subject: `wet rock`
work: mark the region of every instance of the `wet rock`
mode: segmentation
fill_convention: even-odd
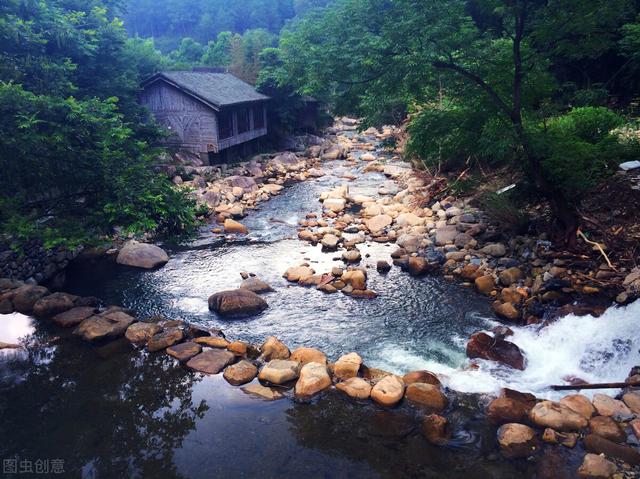
[[[248,228],[241,223],[230,218],[226,218],[224,222],[223,228],[225,233],[232,234],[248,234]]]
[[[191,358],[186,364],[187,367],[195,371],[210,374],[217,374],[235,360],[235,355],[231,352],[220,349],[209,349]]]
[[[562,404],[550,401],[542,401],[534,406],[529,413],[530,420],[535,424],[541,427],[548,427],[560,431],[578,431],[586,427],[588,423],[586,418],[570,409]]]
[[[10,293],[2,293],[4,294],[0,294],[0,314],[10,314],[14,312],[14,309]]]
[[[290,356],[290,351],[286,345],[279,340],[274,336],[268,336],[260,348],[261,352],[261,359],[264,361],[270,361],[276,359],[288,359]]]
[[[590,419],[589,423],[589,427],[592,433],[617,443],[620,443],[626,441],[626,434],[618,424],[618,423],[608,416],[597,416]]]
[[[369,219],[364,222],[369,231],[373,233],[376,233],[381,231],[392,223],[393,220],[392,217],[386,214],[380,214]]]
[[[595,413],[595,409],[592,404],[590,400],[586,396],[579,394],[572,394],[574,395],[569,395],[562,398],[559,403],[569,408],[582,416],[587,419],[590,419]]]
[[[75,307],[67,311],[55,315],[52,319],[53,322],[59,326],[64,327],[71,327],[79,324],[86,319],[94,315],[97,310],[93,307]]]
[[[499,274],[500,283],[504,286],[508,287],[522,279],[524,275],[521,269],[516,267],[512,267],[506,269]]]
[[[542,439],[545,442],[553,444],[560,444],[566,447],[571,448],[575,447],[577,443],[578,437],[578,433],[562,433],[550,428],[546,428],[543,433]]]
[[[640,415],[640,391],[633,391],[624,394],[622,399],[628,408],[636,415]]]
[[[640,418],[636,418],[631,421],[630,424],[631,429],[636,437],[637,440],[640,440]]]
[[[616,465],[602,456],[595,454],[586,454],[582,463],[577,472],[581,478],[592,479],[609,479],[616,473],[617,469]]]
[[[587,451],[598,454],[604,454],[610,457],[619,459],[632,465],[640,465],[640,453],[630,446],[621,445],[607,439],[594,434],[589,434],[584,439],[584,446]]]
[[[326,364],[311,362],[302,367],[300,371],[299,378],[295,386],[295,395],[299,397],[309,397],[314,395],[331,386],[331,379],[328,373]]]
[[[335,235],[331,234],[327,234],[322,237],[321,243],[322,247],[327,250],[333,250],[337,249],[340,238]]]
[[[436,414],[431,414],[424,417],[422,424],[422,430],[425,437],[431,444],[441,446],[446,444],[449,440],[451,434],[448,420],[445,418]]]
[[[231,384],[236,386],[248,383],[254,379],[258,373],[258,368],[251,362],[243,359],[237,363],[230,365],[224,370],[223,377]]]
[[[166,252],[161,248],[155,245],[146,243],[142,243],[132,240],[125,244],[118,254],[116,261],[118,264],[147,269],[152,269],[163,265],[168,262],[169,258]]]
[[[342,255],[342,258],[345,262],[350,263],[355,263],[359,262],[361,258],[361,254],[359,250],[357,249],[346,250]]]
[[[239,288],[251,291],[257,294],[265,293],[269,292],[273,292],[274,290],[270,285],[265,282],[254,276],[252,276],[243,280]]]
[[[200,345],[194,342],[186,342],[171,346],[166,349],[167,354],[168,354],[176,359],[181,362],[187,361],[196,355],[200,353],[202,349]]]
[[[493,310],[498,317],[505,319],[509,321],[516,321],[520,319],[520,313],[513,304],[508,302],[504,303],[496,302],[493,306]]]
[[[223,316],[243,316],[256,314],[262,311],[268,307],[267,302],[255,293],[251,291],[243,289],[237,289],[235,290],[229,290],[216,293],[210,296],[208,300],[209,309]]]
[[[303,366],[309,363],[313,362],[323,364],[327,364],[327,359],[325,354],[317,349],[305,347],[300,347],[291,353],[290,360],[299,362]]]
[[[498,429],[497,436],[499,445],[504,456],[508,458],[513,458],[526,457],[534,453],[538,447],[538,442],[535,431],[531,428],[525,425],[517,423],[509,423],[503,425]]]
[[[478,358],[500,362],[516,369],[524,370],[524,357],[517,345],[501,338],[493,338],[484,332],[480,332],[472,335],[467,345],[466,351],[469,358],[473,359]]]
[[[631,416],[632,414],[631,410],[621,401],[604,394],[595,394],[593,398],[593,404],[599,415],[606,416],[622,415],[623,416]]]
[[[87,341],[97,341],[103,339],[112,339],[123,335],[127,329],[136,319],[120,311],[113,311],[93,316],[81,322],[74,332],[74,334],[80,336]]]
[[[34,303],[33,308],[33,314],[38,318],[47,318],[74,308],[74,302],[77,297],[66,293],[57,292],[44,297]]]
[[[178,327],[169,327],[163,331],[152,336],[147,342],[147,350],[150,352],[156,352],[178,343],[184,339],[184,333],[182,329]]]
[[[277,359],[268,362],[261,370],[258,376],[260,380],[279,385],[295,380],[299,376],[300,368],[300,364],[295,361]]]
[[[362,363],[362,358],[357,353],[354,352],[341,356],[334,365],[334,376],[339,380],[345,380],[354,377],[356,377]]]
[[[429,272],[433,269],[431,265],[426,258],[422,257],[413,257],[413,256],[408,259],[407,268],[408,272],[413,276],[419,276],[425,274]]]
[[[265,400],[271,401],[281,399],[285,397],[281,392],[275,389],[261,385],[262,384],[251,384],[240,389],[244,392],[253,396],[259,397]]]
[[[313,269],[307,266],[299,266],[295,267],[291,267],[286,270],[283,276],[285,279],[291,282],[297,282],[305,278],[313,276],[316,273]]]
[[[391,266],[388,262],[383,260],[379,260],[376,264],[376,268],[378,272],[383,273],[390,271],[391,267]]]
[[[417,371],[413,371],[406,374],[402,377],[403,381],[407,386],[416,383],[422,383],[435,385],[440,387],[441,383],[435,374],[425,370],[419,370]]]
[[[351,286],[355,290],[366,290],[366,275],[363,270],[357,269],[346,271],[341,275],[341,280],[346,284]]]
[[[372,388],[371,384],[367,381],[361,378],[356,377],[352,377],[337,384],[336,388],[349,396],[353,398],[360,399],[368,399],[370,396]]]
[[[227,345],[227,350],[233,353],[237,356],[243,356],[247,354],[248,348],[249,347],[248,343],[241,341],[234,341]]]
[[[345,208],[346,204],[346,200],[342,198],[328,198],[324,200],[323,205],[324,208],[335,213],[341,213]]]
[[[214,348],[218,348],[225,349],[230,345],[229,341],[224,338],[217,336],[205,336],[201,337],[194,338],[194,342],[203,345]]]
[[[407,386],[405,395],[407,399],[423,406],[433,412],[440,412],[447,408],[448,404],[448,399],[440,389],[440,387],[432,384],[422,383],[415,382]]]
[[[13,291],[12,298],[13,307],[17,312],[28,315],[32,313],[34,304],[49,293],[48,289],[42,286],[26,284],[18,288]]]
[[[394,375],[390,375],[383,378],[372,387],[371,394],[371,398],[377,403],[381,405],[391,407],[396,405],[402,398],[404,394],[405,388],[404,384],[401,379]]]
[[[132,343],[138,345],[146,344],[150,338],[160,332],[162,328],[157,323],[143,322],[137,322],[130,325],[125,332],[125,337]]]
[[[495,283],[494,278],[490,275],[485,275],[483,276],[477,277],[474,281],[476,288],[480,293],[489,295],[495,288]]]
[[[527,422],[529,411],[532,408],[525,403],[506,397],[500,397],[491,401],[487,407],[486,414],[490,421],[496,424],[500,424],[518,422]]]

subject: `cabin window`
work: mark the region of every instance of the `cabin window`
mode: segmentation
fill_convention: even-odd
[[[255,129],[260,129],[264,128],[265,124],[264,117],[264,108],[261,106],[256,106],[253,108],[254,128]]]
[[[244,133],[250,130],[250,113],[249,109],[243,109],[238,112],[238,134]]]
[[[225,139],[229,138],[233,136],[233,117],[232,112],[221,112],[219,115],[219,139]]]

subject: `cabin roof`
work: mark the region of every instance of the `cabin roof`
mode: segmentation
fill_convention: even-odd
[[[195,97],[204,103],[216,109],[243,103],[265,101],[270,98],[258,92],[252,86],[229,73],[198,71],[164,71],[156,74],[141,84],[143,88],[159,80],[165,81],[188,94]]]

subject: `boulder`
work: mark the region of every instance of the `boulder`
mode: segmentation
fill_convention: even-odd
[[[262,384],[250,384],[240,389],[247,394],[258,397],[262,399],[270,401],[284,398],[285,396],[279,391],[275,389],[261,385]]]
[[[351,285],[354,290],[366,290],[366,276],[365,272],[359,269],[355,269],[346,271],[342,274],[341,279],[346,285]]]
[[[130,325],[125,332],[125,336],[131,343],[139,345],[147,343],[149,339],[161,331],[162,328],[157,323],[145,322],[137,322]]]
[[[247,360],[243,359],[237,363],[230,365],[224,370],[223,377],[231,384],[236,386],[248,383],[254,379],[258,373],[258,369],[254,364]]]
[[[445,445],[450,439],[450,429],[448,420],[445,418],[436,414],[432,414],[424,417],[422,424],[422,432],[429,443],[439,446]]]
[[[118,254],[116,261],[119,264],[135,267],[149,269],[155,268],[166,264],[169,260],[167,253],[161,248],[155,245],[146,243],[141,243],[133,240],[127,242],[123,247]]]
[[[188,368],[198,372],[209,374],[217,374],[235,360],[235,355],[231,352],[220,349],[208,349],[190,359],[186,364]]]
[[[248,234],[249,231],[247,227],[241,223],[230,218],[226,218],[224,222],[223,228],[225,233],[232,234]]]
[[[104,339],[112,339],[123,335],[127,329],[135,320],[134,318],[121,311],[113,311],[90,317],[81,322],[73,333],[80,336],[87,341],[96,341]]]
[[[345,208],[346,200],[342,198],[328,198],[324,200],[323,205],[324,208],[333,212],[338,213],[342,212]]]
[[[566,447],[571,448],[575,447],[577,443],[578,437],[578,433],[564,433],[558,432],[550,428],[546,428],[543,433],[542,439],[545,442],[553,444],[561,444]]]
[[[418,226],[424,224],[424,218],[419,217],[413,213],[402,213],[395,219],[395,223],[399,226]]]
[[[340,238],[333,234],[327,234],[322,237],[321,243],[322,247],[327,250],[333,250],[337,249]]]
[[[269,336],[262,345],[260,349],[261,353],[260,359],[264,361],[270,361],[276,359],[288,359],[290,356],[290,351],[286,345],[279,340],[274,336]]]
[[[295,386],[295,395],[299,397],[309,397],[314,395],[329,387],[331,384],[331,379],[328,373],[326,364],[311,362],[303,366],[300,371],[299,378]]]
[[[521,269],[516,267],[511,267],[502,271],[499,275],[499,279],[501,284],[506,287],[510,286],[523,278],[523,273]]]
[[[335,362],[333,372],[335,377],[339,380],[345,380],[354,377],[356,377],[362,363],[362,358],[357,353],[353,352],[342,356]]]
[[[403,381],[407,386],[414,383],[421,383],[432,384],[440,387],[441,382],[435,374],[425,370],[419,370],[417,371],[413,371],[406,374],[402,377]]]
[[[455,225],[444,225],[446,226],[440,227],[436,230],[435,241],[436,246],[444,246],[448,244],[452,244],[459,233]]]
[[[376,267],[377,271],[381,273],[385,273],[391,270],[391,266],[388,262],[383,260],[379,260],[378,262],[377,260]]]
[[[580,394],[573,394],[564,397],[558,402],[584,417],[588,420],[595,414],[595,409],[592,404],[590,400],[585,396]]]
[[[531,408],[527,404],[508,397],[500,397],[491,401],[487,407],[486,413],[489,420],[495,424],[499,424],[521,422],[525,422],[528,418],[528,414]]]
[[[69,310],[74,307],[74,302],[77,297],[66,293],[58,292],[45,296],[34,303],[33,308],[33,314],[38,318],[47,318]]]
[[[477,358],[500,362],[515,369],[524,370],[524,357],[517,345],[501,338],[493,338],[484,332],[480,332],[472,335],[467,345],[466,352],[468,357],[472,359]]]
[[[199,344],[214,348],[218,348],[225,349],[230,345],[229,341],[222,337],[218,336],[202,336],[200,337],[196,337],[193,341]]]
[[[265,293],[275,291],[272,287],[265,282],[254,276],[251,276],[243,280],[239,288],[247,290],[253,292],[257,294]]]
[[[506,248],[504,244],[500,243],[496,243],[492,244],[489,244],[483,247],[480,251],[485,254],[490,256],[497,257],[503,257],[506,253]]]
[[[495,282],[493,276],[489,275],[486,275],[475,278],[474,282],[476,288],[480,293],[488,295],[495,289]]]
[[[371,391],[371,398],[377,403],[381,405],[391,407],[396,405],[402,398],[404,394],[405,388],[404,384],[401,379],[394,375],[390,375],[383,378],[374,385]]]
[[[578,431],[586,427],[588,423],[587,419],[566,406],[552,401],[542,401],[534,406],[529,413],[529,417],[532,422],[538,426],[543,427],[548,427],[560,431]]]
[[[392,217],[386,214],[380,214],[366,220],[365,224],[369,231],[373,233],[376,233],[381,231],[392,223],[393,221]]]
[[[300,365],[298,362],[294,361],[279,359],[271,360],[263,367],[258,376],[260,380],[279,385],[295,380],[299,375],[300,369]]]
[[[632,391],[624,394],[622,400],[631,411],[636,415],[640,415],[640,391]]]
[[[606,416],[622,415],[623,416],[631,416],[632,414],[631,410],[621,401],[604,394],[595,394],[593,398],[593,405],[599,415]]]
[[[503,425],[498,429],[497,436],[499,445],[504,456],[508,458],[513,458],[526,457],[534,453],[537,447],[538,443],[535,431],[531,428],[525,425],[517,423],[508,423]]]
[[[49,290],[42,286],[26,284],[16,289],[12,292],[12,298],[13,308],[18,312],[24,314],[31,314],[34,306],[37,301],[49,294]]]
[[[619,444],[597,435],[593,434],[589,434],[584,439],[584,446],[587,451],[598,454],[604,454],[610,457],[619,459],[634,466],[640,465],[640,453],[632,447]]]
[[[360,261],[361,257],[360,251],[359,250],[354,248],[355,249],[348,250],[342,253],[342,260],[348,263],[356,263]]]
[[[413,256],[408,258],[407,269],[410,275],[415,276],[419,276],[428,273],[432,269],[430,264],[425,257]]]
[[[327,364],[327,359],[325,354],[317,349],[305,347],[300,347],[291,353],[290,358],[291,360],[299,362],[303,366],[309,363],[313,362],[323,364]]]
[[[245,342],[241,341],[233,341],[227,345],[227,350],[228,350],[233,353],[237,356],[242,356],[246,355],[248,350],[249,344]]]
[[[267,302],[254,292],[244,289],[238,289],[234,290],[228,290],[216,293],[210,296],[208,300],[209,309],[223,316],[243,316],[256,314],[262,311],[268,307]]]
[[[588,453],[586,454],[582,463],[577,472],[581,478],[590,479],[609,479],[616,473],[617,469],[616,465],[602,456],[597,454]]]
[[[505,319],[509,321],[517,321],[520,317],[520,313],[512,303],[508,302],[503,303],[497,302],[493,306],[494,311],[498,317]]]
[[[184,333],[182,329],[178,327],[168,327],[167,329],[150,337],[147,342],[147,350],[150,352],[154,352],[162,350],[177,343],[178,343],[184,339]]]
[[[337,384],[336,388],[349,396],[353,398],[360,399],[367,399],[370,397],[372,388],[371,384],[365,380],[361,378],[356,377],[352,377]]]
[[[92,316],[97,312],[96,308],[88,306],[81,307],[76,307],[55,315],[52,319],[53,322],[59,326],[64,327],[71,327],[79,324],[86,319]]]
[[[624,431],[617,422],[610,417],[606,416],[597,416],[589,419],[589,427],[592,433],[617,443],[625,442],[626,438],[626,435]]]
[[[168,354],[176,359],[181,362],[187,361],[201,352],[202,349],[200,345],[194,342],[186,342],[171,346],[165,349]]]
[[[303,279],[314,275],[315,271],[311,268],[307,266],[301,265],[303,266],[292,267],[288,268],[285,272],[283,276],[287,280],[291,282],[297,282]]]
[[[405,395],[407,399],[424,407],[433,412],[440,412],[446,409],[448,405],[448,400],[445,394],[441,391],[439,386],[431,384],[415,382],[407,386]]]

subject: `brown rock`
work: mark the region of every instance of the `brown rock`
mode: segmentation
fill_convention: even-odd
[[[419,370],[417,371],[413,371],[408,373],[403,376],[403,381],[407,386],[414,383],[424,383],[439,386],[442,384],[435,374],[425,370]]]
[[[495,288],[495,282],[493,276],[489,275],[484,275],[476,278],[474,282],[477,290],[483,294],[490,294]]]
[[[442,412],[448,405],[448,400],[437,385],[422,383],[411,383],[406,389],[405,397],[409,400],[419,404],[434,412]]]
[[[187,361],[196,355],[200,353],[202,349],[200,345],[194,342],[187,342],[171,346],[166,349],[167,354],[168,354],[176,359],[181,362]]]
[[[595,394],[593,398],[593,404],[599,415],[606,416],[620,415],[627,416],[633,415],[632,414],[631,410],[621,401],[604,394]]]
[[[339,380],[343,380],[357,376],[358,371],[362,363],[361,357],[357,353],[354,352],[347,354],[340,357],[334,366],[334,376]]]
[[[235,360],[235,355],[228,351],[220,349],[208,349],[190,359],[186,364],[188,368],[198,372],[209,374],[217,374]]]
[[[300,364],[294,361],[280,359],[276,359],[270,361],[263,367],[258,376],[260,380],[279,385],[295,380],[299,376],[300,368]]]
[[[28,315],[32,313],[34,305],[37,301],[48,294],[49,294],[49,290],[44,287],[30,284],[26,284],[16,289],[12,292],[12,299],[13,307],[17,312]]]
[[[95,341],[103,339],[112,339],[123,335],[127,329],[136,319],[120,311],[113,311],[93,316],[81,322],[73,333],[80,336],[87,341]]]
[[[170,327],[148,339],[147,344],[147,350],[150,352],[156,352],[178,343],[184,339],[184,333],[182,329],[177,327]]]
[[[526,457],[534,453],[538,444],[535,431],[529,427],[525,425],[517,423],[509,423],[501,426],[498,430],[497,434],[498,442],[505,457],[510,458]]]
[[[472,359],[478,358],[500,362],[519,370],[524,370],[524,357],[517,345],[501,338],[493,338],[484,332],[480,332],[472,335],[467,345],[466,351],[468,357]]]
[[[515,267],[511,267],[504,270],[499,274],[499,278],[500,282],[503,286],[510,286],[523,278],[523,272],[519,268]]]
[[[533,407],[529,414],[530,420],[535,424],[541,427],[548,427],[560,431],[578,431],[586,427],[588,423],[586,418],[561,404],[550,401],[542,401]]]
[[[383,260],[379,260],[378,262],[377,260],[376,267],[377,271],[381,273],[385,273],[391,270],[391,266],[388,262]]]
[[[269,401],[281,399],[285,397],[281,392],[275,389],[261,385],[262,384],[251,384],[240,389],[244,392],[251,395],[256,396]]]
[[[311,268],[303,265],[303,266],[294,267],[288,268],[285,272],[283,276],[286,279],[291,282],[297,282],[304,278],[306,278],[314,275],[315,271]]]
[[[125,332],[125,336],[131,343],[138,344],[146,344],[149,339],[161,331],[162,328],[156,323],[144,322],[137,322],[130,325]]]
[[[75,326],[79,324],[86,319],[92,316],[96,313],[96,308],[92,307],[76,307],[69,310],[55,315],[52,319],[54,323],[62,327],[70,327]]]
[[[341,279],[346,285],[351,285],[354,290],[366,290],[366,276],[363,270],[355,269],[357,270],[352,270],[346,271],[342,274]]]
[[[622,400],[631,411],[635,414],[640,415],[640,391],[633,391],[624,394]]]
[[[372,388],[371,384],[365,380],[357,377],[353,377],[337,384],[336,389],[340,390],[349,396],[353,398],[360,399],[368,399],[370,396]]]
[[[264,361],[269,361],[275,359],[288,359],[290,356],[290,351],[286,345],[279,340],[274,336],[269,336],[262,345],[260,349],[261,351],[261,359]]]
[[[383,378],[371,389],[371,398],[376,402],[384,406],[395,406],[402,398],[404,393],[405,387],[401,379],[396,376],[391,375]]]
[[[527,421],[530,408],[527,404],[507,397],[500,397],[493,400],[488,406],[486,412],[490,421],[496,424],[500,424],[518,422],[523,422]]]
[[[585,449],[596,454],[604,454],[610,457],[619,459],[632,465],[640,465],[640,453],[631,447],[618,444],[607,439],[594,434],[589,434],[584,439]]]
[[[265,282],[254,276],[252,276],[243,280],[240,286],[240,289],[245,289],[253,292],[257,294],[265,293],[269,292],[273,292],[274,290],[270,285]]]
[[[590,419],[589,423],[589,427],[592,433],[605,438],[611,441],[618,443],[624,442],[626,439],[626,434],[618,424],[618,423],[608,416],[597,416]]]
[[[520,317],[520,313],[515,307],[512,303],[501,303],[497,302],[493,308],[497,316],[510,321],[517,321]]]
[[[326,364],[311,362],[301,367],[299,378],[295,386],[295,395],[299,397],[309,397],[314,395],[331,386],[331,379],[328,373]]]
[[[236,386],[248,383],[254,379],[258,373],[257,367],[249,361],[243,359],[237,363],[230,365],[224,370],[223,377],[231,384]]]
[[[449,423],[447,419],[436,414],[432,414],[427,416],[423,419],[422,426],[422,430],[427,440],[432,444],[440,446],[445,444],[449,441],[450,433]]]
[[[241,341],[235,341],[228,344],[227,347],[228,350],[238,356],[243,356],[247,354],[248,348],[248,343]]]
[[[229,218],[224,220],[224,232],[230,234],[248,234],[248,228],[239,222]]]
[[[640,440],[640,419],[636,418],[637,419],[633,419],[630,423],[631,428],[636,438]]]
[[[217,336],[204,336],[202,337],[198,337],[194,339],[194,342],[203,345],[215,348],[219,348],[226,349],[230,343],[224,338]]]
[[[580,394],[574,394],[563,397],[559,402],[559,403],[569,408],[589,420],[595,413],[595,409],[592,404],[590,400],[585,396]]]
[[[327,359],[325,354],[317,349],[305,347],[300,347],[291,353],[290,359],[298,362],[303,366],[309,363],[314,362],[323,364],[327,364]]]
[[[546,428],[543,433],[542,438],[544,442],[555,444],[561,444],[566,447],[571,448],[575,447],[577,443],[578,437],[578,433],[562,433],[550,428]]]
[[[147,269],[151,269],[166,264],[169,258],[166,252],[161,248],[153,244],[141,243],[133,240],[126,243],[118,254],[116,261],[119,264]]]
[[[216,293],[210,296],[208,300],[209,309],[216,312],[221,315],[226,316],[245,316],[259,313],[268,307],[267,302],[257,294],[251,291],[242,289],[229,290]]]
[[[424,257],[413,256],[408,258],[407,269],[410,275],[415,276],[419,276],[428,273],[430,269],[430,266],[428,262]]]
[[[33,315],[39,318],[47,318],[69,310],[74,307],[74,300],[78,297],[65,293],[57,292],[43,297],[34,303],[33,308]]]
[[[617,469],[616,465],[598,454],[586,454],[582,463],[577,472],[581,478],[594,479],[609,479],[616,473]]]

